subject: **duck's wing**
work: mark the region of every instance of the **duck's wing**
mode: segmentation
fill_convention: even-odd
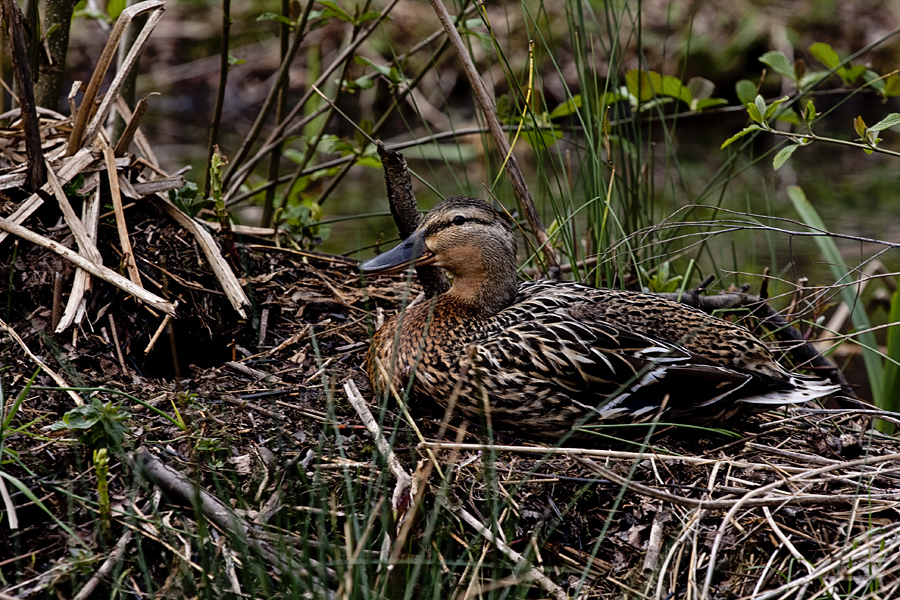
[[[548,414],[563,409],[568,402],[572,411],[597,420],[637,422],[651,420],[659,413],[670,419],[700,423],[722,423],[742,412],[747,403],[775,405],[808,400],[820,396],[813,391],[798,391],[791,380],[722,366],[680,347],[600,321],[585,323],[572,317],[562,307],[515,321],[475,346],[475,365],[480,389],[490,397],[491,410],[526,411],[535,419],[544,408]]]

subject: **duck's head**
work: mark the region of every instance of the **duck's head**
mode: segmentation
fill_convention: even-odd
[[[361,264],[360,269],[366,273],[395,273],[412,266],[432,265],[444,268],[453,276],[453,286],[448,293],[484,311],[495,312],[509,305],[515,296],[518,286],[516,275],[516,245],[515,236],[510,226],[492,207],[482,200],[468,197],[455,197],[446,199],[429,212],[416,231],[395,248]]]

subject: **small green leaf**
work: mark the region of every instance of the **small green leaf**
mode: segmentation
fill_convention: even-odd
[[[780,106],[782,104],[789,99],[788,95],[773,101],[769,106],[765,108],[764,117],[767,121],[774,115]],[[759,101],[756,102],[759,104]]]
[[[837,54],[829,44],[819,42],[811,45],[809,49],[810,53],[821,63],[829,69],[836,69],[840,63],[840,59]]]
[[[892,97],[900,96],[900,76],[896,75],[891,75],[885,81],[884,79],[885,84],[883,92],[882,92],[884,96],[889,98]]]
[[[877,132],[900,125],[900,114],[896,113],[891,113],[891,114],[867,129],[871,132]]]
[[[522,130],[522,134],[531,146],[536,150],[542,150],[552,146],[558,141],[564,137],[562,132],[554,129],[544,129],[526,128]]]
[[[632,70],[626,73],[626,87],[629,93],[640,102],[650,101],[654,96],[654,86],[651,78],[654,74],[657,81],[657,88],[659,87],[658,83],[660,78],[659,74],[640,70]]]
[[[780,51],[771,51],[764,54],[759,60],[772,68],[776,73],[795,81],[795,75],[794,68],[790,60]]]
[[[846,84],[852,84],[868,70],[864,65],[851,66],[838,68],[837,73]]]
[[[791,156],[800,146],[800,144],[791,144],[781,149],[776,155],[773,160],[773,169],[777,172]]]
[[[763,129],[758,125],[754,124],[745,128],[736,134],[727,139],[720,147],[720,149],[723,149],[735,141],[754,131],[760,131]]]
[[[854,128],[857,134],[861,138],[866,138],[866,133],[867,127],[864,121],[861,116],[857,116],[854,120]]]
[[[800,125],[800,118],[798,114],[791,108],[787,108],[778,114],[777,119],[779,121],[785,122],[794,125]]]
[[[318,0],[318,3],[326,7],[327,10],[323,11],[323,16],[327,17],[331,16],[343,21],[352,23],[354,20],[349,13],[348,13],[335,2],[332,0]]]
[[[569,116],[576,113],[582,106],[582,98],[580,94],[578,94],[558,106],[551,111],[549,115],[549,119],[554,119]]]
[[[808,127],[817,118],[817,113],[812,99],[808,100],[803,116]]]
[[[755,103],[751,103],[747,105],[747,111],[749,116],[752,121],[761,125],[765,124],[764,118],[758,107]]]
[[[759,122],[763,125],[766,121],[767,114],[767,108],[764,100],[761,95],[757,95],[754,101],[754,105],[757,112],[760,116]]]
[[[693,97],[689,89],[678,78],[671,76],[663,76],[661,88],[659,92],[663,95],[678,99],[686,104],[690,105]]]
[[[263,13],[257,17],[256,21],[274,21],[282,23],[291,27],[293,24],[290,19],[282,15],[274,13],[269,12]]]
[[[726,99],[720,98],[705,98],[707,99],[702,99],[693,103],[693,110],[701,111],[705,109],[718,106],[727,105],[728,103]]]
[[[757,88],[754,83],[745,79],[738,82],[735,87],[737,96],[740,102],[745,106],[752,103],[757,93]]]

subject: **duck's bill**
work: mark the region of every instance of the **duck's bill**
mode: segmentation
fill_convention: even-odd
[[[393,249],[360,264],[360,270],[365,273],[376,273],[383,274],[396,273],[404,270],[411,266],[424,266],[432,264],[437,257],[427,249],[420,234],[416,232]]]

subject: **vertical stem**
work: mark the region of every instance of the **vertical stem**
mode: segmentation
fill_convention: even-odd
[[[275,121],[280,122],[285,116],[290,86],[289,71],[287,71],[284,77],[277,80],[275,85],[280,86],[277,100]],[[263,214],[261,223],[263,227],[273,226],[272,220],[275,212],[274,202],[277,186],[271,186],[266,191]],[[279,170],[283,144],[279,143],[272,151],[268,165],[267,180],[272,181],[277,179]],[[282,22],[280,26],[280,51],[281,63],[283,64],[288,56],[290,29],[289,25]],[[290,0],[282,0],[281,13],[286,19],[290,19]],[[287,188],[284,193],[284,198],[282,205],[286,202],[291,190]]]
[[[15,0],[0,0],[2,10],[3,20],[6,24],[12,50],[12,60],[22,117],[28,167],[27,172],[27,185],[32,191],[40,188],[46,181],[46,168],[42,152],[39,123],[35,104],[32,74],[28,62],[28,51],[24,33],[24,16]]]
[[[40,61],[40,76],[35,86],[36,104],[40,106],[57,110],[60,101],[62,81],[66,64],[70,30],[70,25],[77,0],[49,0],[45,3],[44,20],[44,30],[52,64],[44,60]],[[2,102],[0,102],[0,112],[2,112]]]
[[[220,60],[220,75],[215,107],[209,134],[207,157],[204,179],[204,194],[209,197],[210,191],[210,173],[209,168],[214,150],[214,146],[217,142],[223,107],[229,68],[229,51],[231,22],[230,13],[231,0],[223,0],[222,17],[222,36]]]

